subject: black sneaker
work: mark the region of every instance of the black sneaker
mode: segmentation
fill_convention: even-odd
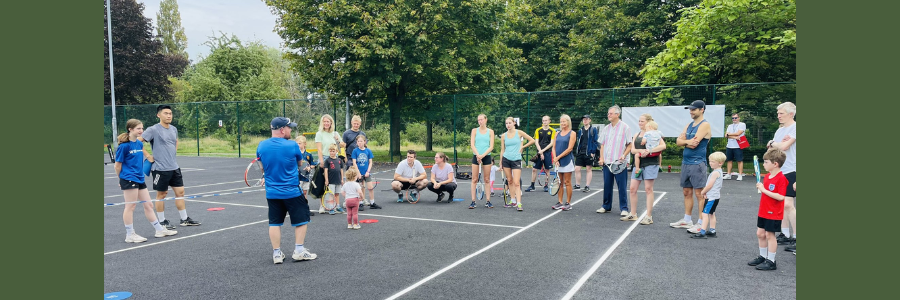
[[[359,204],[358,209],[358,211],[364,211],[364,209],[365,205],[361,204]]]
[[[759,265],[764,262],[768,260],[762,256],[758,256],[758,257],[748,263],[748,265],[752,266],[756,266]]]
[[[180,226],[197,226],[201,225],[201,223],[193,220],[189,217],[187,219],[181,220]]]
[[[794,240],[793,243],[786,247],[785,248],[784,250],[787,251],[792,252],[796,252],[796,240]]]
[[[438,194],[438,196],[436,202],[441,202],[443,199],[444,198],[444,194],[442,193]]]
[[[584,192],[589,192],[590,190],[589,186],[585,186],[582,190]]]
[[[706,236],[709,238],[716,238],[717,236],[716,232],[708,232],[710,231],[706,232]]]
[[[535,190],[535,186],[533,184],[526,189],[525,188],[525,192],[531,192]]]
[[[766,259],[764,262],[756,266],[757,271],[758,270],[767,270],[765,271],[772,270],[777,270],[777,268],[776,263],[770,260]]]
[[[160,225],[164,227],[164,228],[168,230],[172,230],[176,229],[176,226],[170,224],[170,223],[167,219],[161,222],[160,221]]]
[[[450,194],[447,200],[447,203],[452,203],[454,198],[454,195],[452,194]]]
[[[581,189],[580,188],[580,186],[576,184],[576,185],[573,186],[573,190]]]
[[[777,238],[777,244],[782,245],[790,244],[790,238],[782,233],[781,232]]]
[[[695,239],[707,239],[707,235],[703,233],[699,233],[699,232],[695,234],[690,236],[690,238]]]
[[[382,209],[382,207],[377,205],[376,203],[372,203],[369,207],[371,208],[369,209]]]

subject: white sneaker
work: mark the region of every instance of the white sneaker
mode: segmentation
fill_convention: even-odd
[[[305,248],[302,252],[299,252],[299,253],[295,251],[292,256],[292,258],[296,261],[308,260],[312,260],[316,258],[317,256],[318,255],[309,252],[309,251],[310,250]]]
[[[125,241],[128,243],[139,243],[147,241],[147,239],[135,233],[131,234],[127,234],[126,237]]]
[[[358,224],[354,224],[356,225],[353,225],[353,229],[356,229],[357,230],[361,228],[362,227]]]
[[[347,226],[348,229],[353,229],[353,225],[352,224],[348,224],[348,228]]]
[[[694,234],[699,233],[702,227],[703,226],[699,223],[698,223],[693,226],[687,229],[687,232]]]
[[[282,251],[279,250],[277,254],[273,255],[273,260],[274,264],[282,264],[285,257],[285,256]]]
[[[600,213],[606,213],[610,211],[605,210],[607,209],[601,208],[599,209],[595,212]]]
[[[731,174],[725,174],[722,179],[724,180],[728,180],[731,179]]]
[[[628,216],[629,214],[629,212],[625,211],[621,211],[620,216]]]
[[[739,174],[736,179],[738,181],[742,181],[743,176],[741,175],[743,174]]]
[[[165,229],[161,231],[156,231],[155,235],[153,235],[157,238],[166,237],[164,236],[169,236],[177,234],[177,231]]]
[[[326,212],[324,208],[325,207],[320,206],[320,208],[318,212],[320,214],[325,214]]]
[[[691,228],[693,225],[694,224],[690,221],[686,221],[683,219],[673,223],[670,223],[670,227],[677,228]]]

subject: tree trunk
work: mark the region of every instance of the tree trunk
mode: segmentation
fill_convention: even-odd
[[[433,122],[427,119],[426,124],[426,134],[425,147],[426,147],[425,151],[433,151],[432,147],[432,143],[433,139],[432,138],[432,134]]]
[[[393,93],[389,93],[390,127],[390,156],[400,156],[400,120],[402,103],[406,92],[402,88],[402,83],[389,89]]]

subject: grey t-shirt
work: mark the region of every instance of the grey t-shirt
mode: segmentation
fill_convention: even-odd
[[[436,163],[432,168],[432,174],[434,174],[436,182],[443,182],[449,179],[449,174],[453,172],[453,168],[451,164],[445,163],[443,168],[439,168]],[[456,184],[456,179],[454,175],[452,182]]]
[[[353,150],[358,148],[357,141],[357,137],[360,135],[366,136],[366,134],[361,130],[355,132],[349,129],[343,133],[342,139],[346,146],[345,150],[348,155],[353,153]]]
[[[142,137],[145,141],[150,143],[154,160],[152,170],[157,171],[171,171],[179,168],[176,159],[177,127],[170,124],[168,129],[159,124],[155,124],[144,131]]]

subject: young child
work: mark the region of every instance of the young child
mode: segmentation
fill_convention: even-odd
[[[358,209],[360,206],[359,196],[363,193],[361,187],[358,182],[355,181],[359,175],[358,171],[354,168],[351,167],[348,171],[345,172],[345,183],[341,186],[341,191],[345,198],[344,202],[347,206],[347,213],[348,229],[359,229],[361,228],[358,221]]]
[[[344,173],[341,159],[337,156],[338,150],[338,146],[334,144],[329,147],[329,157],[325,159],[323,166],[325,177],[325,184],[334,194],[335,200],[336,198],[338,202],[340,198],[340,186],[342,183]],[[336,209],[328,212],[331,216],[337,213],[344,213],[345,211],[341,205],[339,204]]]
[[[490,195],[490,196],[494,196],[495,194],[494,189],[495,175],[497,171],[501,170],[502,169],[495,164],[491,166],[491,172],[489,178],[490,179],[489,186],[491,190]]]
[[[788,181],[780,169],[786,159],[786,154],[779,149],[770,149],[764,155],[763,165],[768,174],[763,178],[763,183],[757,183],[756,187],[762,193],[758,215],[757,228],[757,234],[759,250],[759,256],[747,264],[751,266],[756,266],[756,270],[777,270],[775,258],[777,248],[777,241],[775,233],[780,232],[784,209],[784,200],[787,190]]]
[[[359,210],[363,210],[363,205],[367,205],[373,209],[380,209],[381,207],[375,204],[374,195],[374,186],[370,174],[373,164],[374,155],[372,151],[367,148],[367,140],[366,136],[361,134],[357,136],[356,140],[357,146],[351,153],[351,158],[353,163],[351,167],[357,169],[361,181],[365,183],[369,194],[368,201],[364,191],[362,195],[363,202],[360,205]],[[354,180],[358,180],[355,177]]]
[[[299,170],[302,172],[309,172],[313,167],[316,163],[313,161],[313,157],[310,153],[306,151],[306,137],[300,134],[295,140],[302,154],[302,159],[310,165],[304,170]],[[310,184],[310,179],[301,175],[299,179],[300,179],[301,185],[300,184],[301,191],[304,195],[308,195]]]
[[[655,121],[651,120],[645,124],[645,128],[647,129],[642,137],[641,145],[645,145],[645,149],[652,149],[658,146],[662,140],[662,133],[658,129],[658,125]],[[638,155],[634,155],[634,164],[635,168],[640,165],[641,157]],[[650,153],[643,159],[659,156],[662,152],[657,152],[655,153]],[[641,174],[641,171],[638,167],[638,171],[635,174],[634,178],[640,178]]]
[[[716,237],[715,225],[717,221],[715,211],[720,199],[720,193],[724,176],[721,168],[726,160],[725,154],[721,152],[714,152],[709,157],[709,165],[713,170],[708,176],[707,184],[701,192],[701,197],[705,199],[702,208],[701,221],[702,225],[697,233],[691,236],[691,238],[700,239],[705,239],[708,237]]]

